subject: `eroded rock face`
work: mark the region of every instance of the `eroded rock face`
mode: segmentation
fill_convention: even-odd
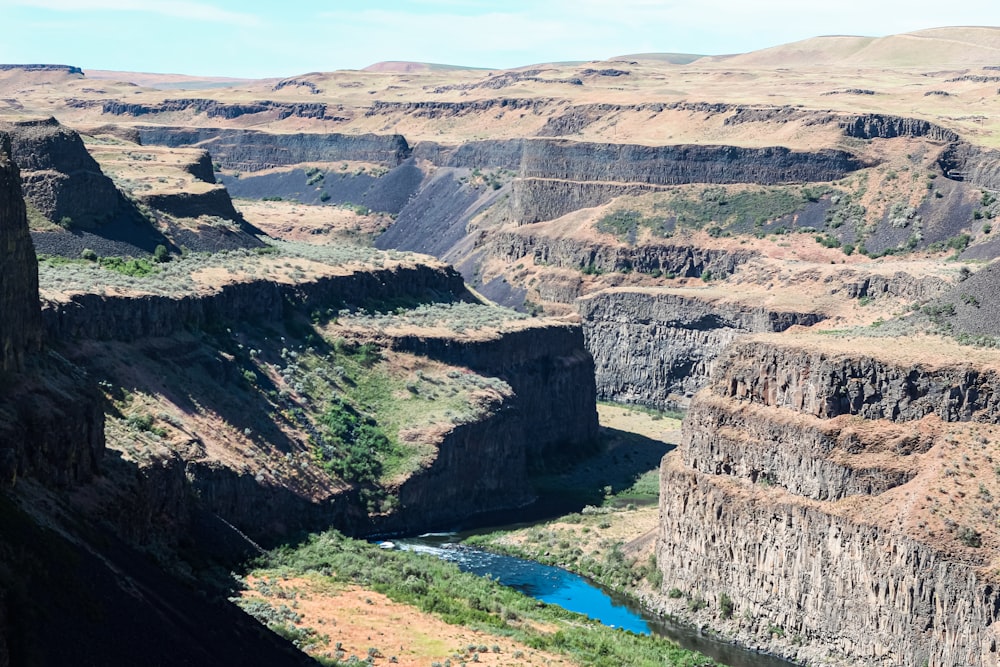
[[[758,256],[756,250],[730,250],[699,247],[692,244],[665,242],[632,247],[619,244],[600,244],[572,238],[558,238],[519,230],[495,233],[486,245],[486,252],[491,256],[512,263],[525,257],[531,257],[535,263],[563,268],[601,272],[628,271],[669,274],[679,277],[701,277],[707,270],[716,275],[730,275],[741,265]]]
[[[968,364],[953,364],[936,368],[885,362],[873,356],[830,354],[818,351],[762,345],[755,342],[737,342],[726,356],[720,359],[710,391],[717,395],[761,405],[781,407],[822,418],[831,418],[843,414],[856,415],[866,419],[885,419],[893,421],[914,421],[932,413],[944,421],[972,420],[994,422],[1000,419],[1000,376],[993,370],[976,368]]]
[[[599,398],[639,403],[668,408],[685,407],[694,393],[706,384],[716,357],[726,345],[745,333],[782,331],[793,325],[811,326],[824,318],[822,314],[769,309],[734,303],[720,303],[717,298],[699,298],[697,294],[685,295],[656,290],[609,289],[581,299],[576,303],[583,322],[587,347],[594,357]]]
[[[419,265],[415,266],[358,272],[285,286],[265,279],[225,285],[211,294],[174,296],[147,295],[134,297],[107,297],[95,294],[75,295],[67,301],[46,303],[42,315],[47,334],[52,340],[69,341],[82,338],[131,341],[147,337],[167,336],[187,328],[199,328],[225,321],[238,321],[242,319],[281,319],[285,299],[297,304],[362,303],[369,299],[380,300],[423,296],[433,291],[460,299],[466,292],[462,278],[453,269]]]
[[[110,179],[104,175],[99,165],[87,151],[78,133],[62,126],[52,117],[46,120],[18,122],[0,127],[11,135],[13,161],[20,167],[24,196],[40,213],[54,223],[68,217],[75,226],[91,227],[111,219],[127,208],[127,204]]]
[[[910,362],[900,355],[824,352],[812,346],[759,337],[733,342],[716,362],[708,386],[696,395],[684,423],[681,446],[665,458],[661,468],[661,526],[656,555],[665,580],[657,600],[664,610],[695,615],[665,592],[676,589],[717,609],[724,600],[732,612],[729,617],[709,612],[718,626],[738,640],[813,664],[996,667],[1000,590],[988,562],[991,555],[974,540],[949,535],[949,518],[939,527],[926,527],[938,510],[918,513],[929,495],[952,473],[935,468],[957,442],[950,433],[969,433],[967,454],[985,446],[998,416],[996,371],[963,360],[933,365]],[[970,512],[989,511],[989,502],[964,500]]]
[[[229,169],[252,172],[280,166],[309,162],[333,162],[346,160],[372,162],[395,167],[409,157],[411,150],[402,135],[349,135],[329,133],[276,134],[251,130],[208,128],[187,128],[150,126],[137,128],[143,144],[169,146],[196,146],[208,150],[213,158]]]
[[[394,338],[390,342],[394,348],[472,369],[478,372],[503,378],[514,390],[514,402],[526,436],[528,465],[539,465],[546,459],[572,457],[594,442],[598,434],[593,359],[585,347],[581,329],[578,325],[550,324],[527,328],[484,340],[468,340],[417,335]]]
[[[38,289],[37,261],[28,228],[18,169],[10,159],[10,138],[0,133],[0,314],[0,375],[5,376],[0,386],[0,488],[13,485],[19,477],[28,475],[55,485],[70,485],[90,477],[95,471],[104,446],[103,413],[100,404],[73,367],[59,359],[41,356],[42,326]]]
[[[890,528],[857,523],[794,500],[775,502],[765,494],[715,482],[712,477],[666,463],[661,471],[662,527],[656,553],[664,575],[664,592],[673,588],[694,593],[716,609],[723,593],[735,603],[737,617],[748,620],[739,637],[767,648],[769,630],[819,645],[808,664],[870,665],[986,667],[996,665],[998,589],[981,579],[973,566],[947,559],[916,541],[894,533]]]
[[[12,160],[10,140],[6,135],[0,134],[0,314],[0,371],[23,371],[25,355],[38,350],[41,343],[41,323],[38,292],[37,260],[28,228],[24,202],[22,196],[19,170]]]

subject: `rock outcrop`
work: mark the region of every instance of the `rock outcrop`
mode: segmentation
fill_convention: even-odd
[[[708,386],[696,396],[684,424],[681,447],[664,459],[661,471],[661,525],[656,558],[665,577],[658,604],[700,623],[709,622],[743,642],[815,664],[990,667],[997,665],[1000,589],[990,562],[994,531],[958,525],[980,521],[991,511],[993,476],[979,478],[979,495],[966,494],[959,479],[950,498],[949,482],[968,461],[971,478],[992,455],[991,427],[998,419],[1000,379],[992,364],[948,357],[937,363],[921,362],[920,344],[892,341],[823,350],[821,345],[772,336],[734,342],[717,362]],[[691,612],[693,599],[706,601],[708,611]]]
[[[578,299],[577,307],[582,319],[587,348],[594,357],[598,395],[601,399],[652,405],[663,408],[686,407],[692,395],[706,384],[717,357],[725,346],[746,333],[783,331],[793,325],[811,326],[825,318],[821,313],[782,310],[722,300],[716,292],[699,294],[700,290],[675,290],[612,288]]]
[[[19,170],[10,158],[11,148],[9,137],[0,133],[0,253],[0,311],[3,315],[0,319],[0,371],[23,371],[25,355],[39,350],[41,342],[41,323],[38,299],[37,259],[28,229],[25,205],[22,196]]]
[[[156,104],[127,103],[116,100],[94,101],[80,101],[69,106],[100,106],[103,114],[121,116],[125,115],[135,117],[188,111],[214,118],[233,120],[242,116],[265,113],[273,116],[277,120],[282,120],[290,117],[318,119],[326,119],[327,105],[322,103],[287,103],[271,101],[258,101],[246,103],[225,103],[215,100],[199,98],[175,98]]]
[[[903,137],[924,137],[935,141],[948,143],[960,141],[960,137],[957,133],[927,121],[919,119],[881,114],[867,114],[838,119],[839,123],[846,136],[868,140],[877,138],[888,139]]]
[[[24,121],[0,126],[0,131],[10,133],[13,159],[20,168],[25,198],[46,218],[57,223],[67,219],[76,227],[93,227],[113,219],[128,208],[127,203],[87,150],[78,133],[60,125],[53,117],[42,121]]]
[[[37,72],[51,72],[75,75],[83,75],[83,71],[80,67],[66,65],[54,64],[0,64],[0,71],[14,71]]]
[[[943,151],[938,161],[938,165],[946,176],[953,179],[963,181],[978,187],[988,188],[993,190],[1000,189],[1000,152],[994,149],[977,146],[964,142],[956,142]]]
[[[476,513],[507,510],[529,504],[536,497],[527,476],[529,463],[528,450],[523,443],[533,441],[523,399],[516,398],[499,402],[491,408],[490,414],[475,422],[457,425],[440,440],[436,458],[430,466],[407,480],[398,488],[399,512],[376,519],[372,527],[379,532],[411,532],[415,526],[446,529],[470,520],[469,509],[474,508]]]
[[[599,244],[573,238],[555,238],[535,232],[528,226],[515,231],[494,233],[486,247],[486,252],[491,256],[510,263],[529,256],[536,264],[594,272],[635,271],[643,273],[658,272],[683,277],[701,277],[707,270],[718,276],[733,274],[736,268],[758,256],[754,250],[729,250],[700,247],[691,243],[673,242],[665,240],[661,243],[638,246],[629,246],[622,244]]]
[[[426,335],[399,336],[389,340],[393,348],[472,369],[480,373],[498,376],[514,389],[514,402],[528,442],[527,459],[529,466],[543,467],[547,461],[577,457],[595,442],[598,434],[593,359],[585,347],[581,328],[575,324],[540,324],[480,340]]]
[[[0,314],[0,373],[5,377],[0,392],[0,489],[13,485],[19,477],[30,476],[56,485],[68,485],[90,477],[96,470],[104,445],[103,416],[100,403],[79,371],[61,359],[41,356],[42,328],[38,291],[37,261],[28,228],[18,169],[10,159],[10,138],[0,133]]]
[[[355,161],[372,162],[394,167],[409,157],[411,150],[402,135],[356,135],[308,133],[280,134],[250,130],[207,128],[189,128],[158,126],[137,127],[143,144],[174,147],[193,146],[208,150],[214,159],[227,169],[250,172],[306,162],[328,162]]]

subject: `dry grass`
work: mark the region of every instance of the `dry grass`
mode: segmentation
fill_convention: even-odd
[[[368,649],[376,649],[373,665],[397,664],[406,667],[429,667],[433,664],[460,664],[469,655],[468,646],[490,646],[487,652],[476,652],[478,665],[573,665],[564,657],[536,650],[516,642],[444,622],[432,615],[393,601],[381,594],[351,586],[339,586],[317,577],[303,577],[277,580],[274,585],[262,587],[270,593],[265,596],[255,585],[259,581],[252,577],[247,580],[249,589],[242,593],[244,599],[266,599],[275,606],[294,604],[294,612],[301,615],[301,620],[293,625],[301,629],[310,628],[327,639],[318,641],[306,650],[310,655],[337,658],[339,644],[344,660],[353,655],[363,660],[370,654]],[[499,646],[500,652],[493,652],[492,646]]]
[[[338,121],[257,115],[228,120],[182,112],[142,118],[142,122],[266,128],[272,131],[400,132],[410,141],[431,140],[450,142],[535,135],[550,117],[576,105],[599,103],[614,105],[705,101],[768,106],[800,106],[803,111],[860,113],[877,112],[925,118],[959,131],[975,143],[1000,146],[1000,119],[991,111],[997,85],[989,82],[949,81],[959,75],[979,72],[982,66],[996,64],[996,29],[951,28],[883,38],[820,38],[730,58],[706,58],[682,66],[655,59],[575,65],[539,65],[534,75],[498,88],[481,87],[482,82],[502,76],[505,72],[433,68],[420,71],[348,71],[306,74],[295,78],[315,84],[319,94],[299,85],[273,90],[275,80],[243,82],[229,88],[199,89],[206,81],[181,76],[169,81],[144,75],[97,73],[86,78],[8,73],[0,78],[0,94],[17,100],[17,106],[0,107],[0,114],[13,118],[55,112],[70,125],[95,121],[96,111],[65,105],[66,98],[87,99],[127,98],[130,102],[154,104],[170,97],[203,97],[235,103],[270,99],[289,102],[323,102],[336,105]],[[834,145],[839,139],[835,126],[809,124],[801,119],[779,124],[752,122],[726,126],[721,117],[696,111],[665,110],[657,112],[624,109],[608,112],[572,138],[657,145],[672,143],[727,143],[750,146],[781,144],[802,149]],[[440,115],[392,110],[370,115],[365,113],[374,102],[460,102],[497,98],[541,100],[542,109],[487,110],[481,113],[445,113]],[[115,83],[114,78],[135,80],[142,85],[189,84],[191,91],[165,91]],[[604,67],[628,70],[628,77],[587,76],[581,70]],[[874,95],[842,94],[858,88],[875,91]],[[586,79],[583,86],[560,82],[574,78]],[[935,90],[948,92],[950,96],[924,95]],[[122,116],[121,123],[139,122]]]
[[[866,356],[902,366],[915,366],[930,370],[950,368],[963,369],[974,367],[980,370],[1000,371],[1000,350],[962,345],[953,338],[927,334],[918,334],[907,336],[884,336],[874,335],[865,335],[851,330],[823,332],[799,328],[793,328],[781,334],[756,334],[741,341],[751,343],[776,344],[786,348],[795,348],[822,354],[828,359],[847,358]]]
[[[373,236],[385,228],[390,222],[387,216],[375,214],[369,215],[359,215],[349,208],[335,206],[311,206],[284,201],[257,201],[246,199],[237,199],[232,202],[247,221],[270,236],[287,241],[324,245],[332,243],[368,243]]]

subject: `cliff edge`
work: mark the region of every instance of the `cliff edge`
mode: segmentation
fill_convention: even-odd
[[[11,145],[9,136],[0,133],[0,248],[5,252],[0,259],[0,312],[4,313],[0,321],[0,371],[23,371],[25,354],[39,349],[41,342],[41,318],[38,297],[38,284],[37,263],[33,244],[28,229],[25,205],[20,190],[20,172],[11,158]]]
[[[997,643],[1000,624],[996,550],[1000,538],[995,519],[1000,482],[993,465],[1000,452],[997,432],[1000,356],[993,350],[963,348],[952,341],[929,336],[887,339],[786,332],[781,335],[759,335],[733,343],[717,362],[707,387],[696,395],[684,423],[681,447],[664,458],[661,471],[661,526],[656,555],[665,580],[656,597],[660,606],[699,624],[710,624],[749,646],[775,652],[812,665],[963,665],[981,667],[998,665]]]

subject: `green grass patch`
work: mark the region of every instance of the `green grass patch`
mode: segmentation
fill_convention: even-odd
[[[710,658],[682,649],[669,640],[612,629],[561,608],[544,604],[489,579],[462,572],[454,565],[423,554],[382,550],[371,544],[346,538],[334,531],[314,536],[298,547],[283,547],[257,561],[255,575],[260,577],[295,576],[315,573],[333,582],[353,583],[385,595],[397,603],[407,604],[450,623],[519,641],[534,649],[560,653],[580,664],[598,667],[616,667],[625,664],[637,667],[672,665],[684,667],[706,667],[715,664]]]

